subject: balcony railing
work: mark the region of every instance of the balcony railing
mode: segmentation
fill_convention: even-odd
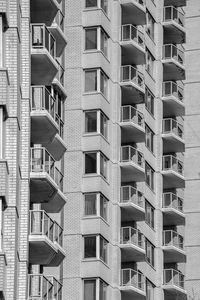
[[[54,241],[57,242],[61,247],[63,244],[63,229],[55,220],[54,223]]]
[[[140,192],[135,188],[131,186],[122,186],[121,189],[121,193],[120,202],[123,203],[132,203],[141,207],[142,208],[144,208],[145,202],[144,198],[141,192]]]
[[[182,65],[184,64],[184,52],[174,45],[172,44],[167,44],[163,46],[163,59],[165,60],[169,60],[173,59],[177,62]]]
[[[184,289],[184,276],[180,271],[173,269],[164,269],[163,280],[163,284],[166,285],[174,285],[180,288]]]
[[[59,169],[55,166],[55,161],[54,159],[44,147],[33,147],[35,148],[31,148],[31,172],[37,172],[35,173],[45,172],[53,179],[61,190],[62,190],[63,179],[63,175]]]
[[[183,170],[184,172],[183,166],[183,162],[182,162],[174,156],[172,155],[166,155],[164,156],[163,157],[163,171],[174,171],[178,173],[183,176]]]
[[[181,26],[184,27],[185,23],[184,13],[179,10],[176,8],[172,6],[166,6],[165,8],[164,6],[163,18],[164,22],[174,21]]]
[[[132,162],[143,168],[144,168],[144,157],[142,153],[133,147],[131,146],[122,146],[121,149],[121,162]]]
[[[127,227],[122,227],[121,230],[121,234],[120,243],[123,244],[132,244],[143,249],[145,249],[145,240],[144,236],[139,230],[129,226]]]
[[[168,209],[170,208],[175,209],[181,212],[183,212],[183,199],[179,197],[175,194],[170,192],[166,193],[164,193],[163,196],[163,208],[167,208]]]
[[[56,44],[55,39],[51,33],[48,29],[44,24],[31,24],[32,43],[32,48],[37,49],[47,49],[47,50],[51,55],[54,59],[55,56],[56,50]]]
[[[45,299],[46,300],[52,300],[53,298],[53,284],[48,278],[43,275],[39,274],[30,274],[28,277],[29,283],[28,300],[34,300],[36,299],[41,300]]]
[[[48,280],[53,284],[53,300],[62,300],[62,284],[54,277],[47,276]]]
[[[145,276],[141,273],[135,270],[131,269],[122,269],[121,272],[121,286],[126,287],[131,286],[145,292]]]
[[[64,30],[64,15],[61,10],[58,10],[57,14],[53,21],[53,24],[57,24],[63,32]]]
[[[163,82],[163,97],[168,97],[173,96],[179,100],[179,101],[183,102],[184,96],[184,89],[176,83],[172,81],[165,81],[167,82]]]
[[[143,48],[145,47],[144,39],[144,35],[142,31],[141,31],[136,27],[130,24],[125,24],[127,25],[122,25],[121,34],[121,39],[123,42],[132,41],[136,42],[137,44]]]
[[[182,139],[184,138],[183,133],[183,125],[182,125],[175,120],[171,118],[166,118],[168,119],[163,119],[163,134],[167,134],[172,133],[176,135],[178,137]]]
[[[178,248],[182,250],[183,250],[183,236],[182,236],[175,231],[171,230],[164,230],[163,233],[163,246],[173,246]]]
[[[126,82],[132,82],[138,86],[139,87],[143,89],[145,88],[144,75],[135,68],[133,66],[129,65],[126,65],[121,67],[121,82],[125,83]]]
[[[56,101],[49,91],[45,86],[32,86],[32,91],[31,106],[31,110],[34,111],[46,111],[51,115],[54,120],[55,118],[56,109],[55,111],[56,105]]]
[[[54,240],[54,222],[47,214],[44,210],[40,210],[38,211],[30,211],[30,235],[44,235],[53,242]]]
[[[130,105],[126,105],[128,106],[122,106],[121,109],[121,122],[132,122],[142,127],[144,127],[144,118],[143,114],[132,106]]]
[[[56,79],[63,85],[64,85],[64,73],[65,71],[63,67],[60,62],[56,59],[56,61],[58,65],[58,71],[56,75]]]

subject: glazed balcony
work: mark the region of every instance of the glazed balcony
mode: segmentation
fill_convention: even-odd
[[[176,46],[172,44],[167,44],[163,46],[163,55],[162,59],[163,67],[163,77],[164,81],[171,80],[183,80],[185,79],[185,75],[184,56],[184,51],[183,51]]]
[[[121,189],[120,201],[121,213],[121,220],[122,222],[133,221],[131,220],[137,221],[141,221],[145,219],[145,200],[143,194],[140,192],[135,188],[129,185],[125,186],[122,186]]]
[[[54,18],[53,22],[49,28],[48,26],[49,31],[51,32],[54,37],[56,41],[56,56],[59,57],[60,57],[63,52],[65,47],[66,47],[67,41],[66,37],[64,33],[64,15],[61,10],[58,10],[56,17]]]
[[[129,227],[122,227],[121,230],[120,240],[121,256],[121,261],[124,262],[134,261],[136,262],[145,260],[145,238],[143,234],[138,230],[132,227],[128,226]]]
[[[122,48],[122,64],[131,64],[140,65],[145,63],[145,48],[144,35],[142,31],[141,31],[136,27],[131,24],[125,24],[127,25],[122,25],[121,30],[121,40],[120,44]]]
[[[53,289],[54,289],[52,280],[45,276],[41,274],[29,274],[28,277],[28,300],[50,300],[54,299],[53,296]],[[58,300],[60,300],[59,297]]]
[[[146,289],[145,276],[141,273],[135,270],[128,268],[130,269],[122,269],[121,272],[121,285],[120,289],[122,294],[122,299],[133,299],[142,300],[146,299]]]
[[[164,43],[182,44],[185,43],[186,36],[185,23],[185,18],[183,10],[177,8],[173,6],[166,6],[164,7],[163,16],[164,38]]]
[[[164,6],[170,6],[170,5],[178,7],[186,6],[186,0],[164,0]]]
[[[135,104],[144,102],[145,92],[145,88],[144,75],[140,72],[134,67],[130,65],[126,65],[121,67],[121,78],[120,83],[122,91],[122,103],[123,105],[128,104]]]
[[[122,143],[133,142],[144,142],[145,140],[145,135],[144,118],[143,114],[132,106],[131,105],[121,106],[121,120],[120,124],[121,128],[121,141]]]
[[[170,118],[166,118],[168,119],[163,119],[162,133],[163,145],[163,153],[176,152],[184,152],[185,148],[184,135],[183,129],[183,125],[179,123],[174,119]]]
[[[184,288],[184,276],[180,271],[173,269],[164,269],[163,280],[163,288],[165,292],[166,295],[170,297],[171,296],[178,297],[176,296],[183,297],[180,299],[184,299],[185,294],[186,296],[186,291]],[[170,299],[172,298],[168,298],[166,299]]]
[[[184,91],[183,87],[179,85],[175,82],[171,81],[165,81],[167,82],[163,82],[163,91],[162,95],[163,105],[163,113],[164,117],[172,116],[181,116],[185,114],[184,96]]]
[[[31,72],[32,84],[37,85],[50,85],[53,79],[58,71],[58,67],[55,59],[56,51],[56,42],[54,37],[49,30],[44,24],[32,24],[31,27]]]
[[[65,197],[62,191],[63,179],[63,175],[59,169],[55,166],[55,160],[50,154],[44,147],[35,147],[31,149],[31,166],[30,181],[31,203],[42,203],[42,208],[49,212],[59,212],[65,204]]]
[[[163,193],[162,212],[163,210],[163,224],[166,225],[183,225],[185,222],[185,216],[183,210],[183,199],[175,194],[170,192],[166,193]]]
[[[175,231],[171,230],[164,230],[163,233],[163,245],[164,259],[164,263],[184,262],[186,261],[186,254],[184,250],[184,241],[183,236],[182,236]]]
[[[120,161],[121,171],[121,180],[122,182],[126,182],[137,181],[137,182],[146,180],[145,179],[144,159],[144,158],[143,154],[132,146],[122,146],[121,149],[121,157]]]
[[[44,23],[48,26],[50,26],[54,19],[59,9],[58,1],[56,0],[31,0],[30,3],[30,8],[31,22],[34,23]]]
[[[120,1],[122,8],[122,23],[125,24],[129,24],[142,25],[146,24],[146,1],[144,0],[120,0]]]
[[[171,155],[166,155],[164,156],[163,157],[163,164],[162,168],[163,182],[163,187],[166,188],[181,188],[185,187],[184,170],[183,166],[183,162],[176,158],[175,156]]]

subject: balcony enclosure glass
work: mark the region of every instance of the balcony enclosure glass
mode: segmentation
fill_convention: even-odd
[[[165,81],[167,82],[163,82],[163,97],[168,97],[173,96],[179,100],[179,101],[183,102],[184,95],[184,91],[182,87],[175,82],[171,81]]]
[[[145,44],[144,43],[144,35],[142,31],[141,31],[136,27],[131,24],[125,24],[127,25],[122,25],[121,34],[121,39],[123,42],[130,41],[132,41],[131,40],[135,42],[143,48],[144,48]]]
[[[163,120],[163,134],[167,134],[172,133],[179,137],[179,138],[183,139],[184,135],[183,137],[183,125],[182,125],[176,121],[177,120],[170,118],[168,118]]]
[[[123,244],[132,244],[141,248],[144,249],[145,243],[144,244],[145,239],[144,236],[138,229],[129,226],[127,227],[122,227],[121,230],[121,236],[120,243]]]
[[[121,122],[132,122],[140,126],[144,127],[144,118],[143,114],[132,106],[131,105],[121,106]]]
[[[183,162],[182,162],[174,156],[172,155],[167,155],[163,156],[163,171],[174,171],[178,173],[183,176]]]
[[[133,147],[131,146],[122,146],[121,149],[121,162],[131,162],[135,163],[141,167],[143,168],[144,166],[144,157],[142,153]]]
[[[164,22],[173,21],[177,22],[180,26],[184,27],[185,23],[184,13],[178,9],[172,6],[166,6],[165,8],[164,6],[163,18]]]
[[[122,186],[121,189],[121,196],[120,201],[121,203],[125,203],[132,202],[132,203],[137,205],[143,208],[144,208],[144,198],[141,192],[140,192],[135,188],[131,186]]]
[[[163,284],[166,285],[174,285],[180,288],[184,289],[184,276],[180,271],[173,269],[164,269],[163,280]]]
[[[130,81],[134,83],[140,87],[143,88],[145,87],[144,82],[144,75],[140,72],[134,67],[130,65],[126,65],[121,67],[121,82],[130,82]]]
[[[183,249],[183,236],[182,236],[175,231],[173,230],[164,230],[163,233],[163,246],[173,246],[181,249],[182,251]]]
[[[163,46],[163,59],[165,60],[169,60],[173,59],[177,62],[182,65],[184,64],[184,52],[180,49],[174,45],[172,44],[167,44]]]
[[[183,212],[183,199],[177,196],[176,194],[172,193],[168,192],[170,193],[164,193],[163,196],[163,208],[173,208],[180,211],[181,212]]]
[[[145,278],[143,274],[135,270],[131,269],[122,269],[121,272],[121,285],[124,286],[133,286],[135,288],[139,289],[143,291],[145,291]]]

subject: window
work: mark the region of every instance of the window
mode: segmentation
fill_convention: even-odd
[[[93,50],[97,49],[97,28],[87,28],[89,29],[85,29],[85,50]]]
[[[85,30],[85,51],[94,50],[102,51],[107,58],[108,54],[108,36],[104,30],[100,27],[99,27],[87,28]]]
[[[154,33],[155,21],[151,14],[148,12],[147,13],[147,18],[146,31],[148,35],[149,35],[152,40],[154,40]]]
[[[85,7],[89,9],[90,8],[101,8],[107,15],[108,11],[108,0],[86,0],[85,5]]]
[[[145,220],[148,225],[153,228],[154,228],[154,210],[155,210],[153,206],[147,201],[145,203]]]
[[[154,300],[154,286],[147,278],[146,281],[146,300]]]
[[[107,169],[108,159],[100,152],[86,152],[85,155],[85,174],[97,174],[102,175],[106,180],[108,177],[108,173]]]
[[[155,60],[151,53],[147,50],[146,51],[146,70],[153,78],[154,74],[154,60]]]
[[[147,239],[146,240],[146,258],[147,262],[153,266],[154,266],[154,248],[155,248],[153,244]]]
[[[107,300],[107,289],[108,285],[102,279],[98,278],[94,278],[89,279],[84,279],[84,300]]]
[[[103,218],[103,219],[107,221],[108,209],[108,200],[103,194],[99,193],[88,193],[84,195],[85,199],[85,211],[84,215],[87,216],[99,216]]]
[[[85,236],[84,239],[84,257],[85,259],[89,259],[93,258],[100,259],[104,262],[107,263],[108,259],[107,260],[108,248],[108,243],[102,236],[98,235],[94,236]]]
[[[147,185],[153,190],[154,190],[154,171],[146,161],[145,166],[145,178],[146,176],[145,180]]]
[[[145,96],[145,106],[148,111],[153,115],[154,115],[154,96],[150,91],[149,89],[146,89]]]
[[[152,130],[146,125],[145,128],[145,144],[148,149],[152,152],[154,151],[154,134]]]
[[[105,178],[107,178],[107,159],[101,152],[100,154],[100,174]]]
[[[85,91],[86,93],[91,92],[101,92],[106,98],[108,94],[108,78],[105,74],[101,69],[98,69],[94,70],[85,70]]]
[[[88,133],[101,133],[106,139],[108,136],[108,119],[104,114],[104,113],[99,110],[100,111],[86,111],[85,114],[85,132]]]
[[[0,159],[4,158],[3,157],[3,148],[4,142],[2,141],[4,141],[3,137],[4,133],[3,127],[4,115],[3,108],[4,107],[0,106]]]
[[[0,197],[0,251],[3,252],[3,239],[4,227],[3,229],[4,225],[4,211],[6,207],[5,203],[6,204],[3,198],[4,197]]]

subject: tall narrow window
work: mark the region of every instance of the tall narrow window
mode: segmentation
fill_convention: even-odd
[[[155,210],[153,206],[147,201],[145,203],[145,220],[148,225],[153,228],[154,228],[154,210]]]
[[[87,279],[85,280],[84,281],[84,300],[96,300],[96,279]]]
[[[97,28],[87,28],[89,29],[85,29],[85,50],[93,50],[97,49]]]
[[[0,159],[4,158],[3,157],[3,143],[4,145],[3,138],[3,107],[0,106]]]
[[[150,89],[146,89],[145,98],[145,106],[148,111],[153,115],[154,115],[154,98],[153,94],[148,90]]]
[[[85,73],[85,92],[92,92],[97,91],[97,70],[86,70]]]
[[[155,248],[153,244],[147,239],[146,240],[146,259],[153,267],[154,265],[154,248]]]
[[[3,249],[3,216],[4,206],[4,202],[2,197],[0,197],[0,250],[2,253]]]
[[[108,134],[108,119],[102,111],[98,110],[99,111],[85,111],[85,133],[98,133],[102,134],[107,140]]]
[[[96,250],[96,236],[87,236],[89,237],[84,237],[84,258],[95,258],[97,257]]]
[[[84,71],[85,73],[85,92],[88,93],[95,92],[102,93],[107,99],[108,95],[108,78],[106,74],[100,69],[94,69],[96,70],[89,69]]]
[[[87,193],[84,195],[85,199],[85,211],[84,215],[87,216],[96,216],[101,217],[105,220],[107,221],[108,209],[108,200],[103,194],[99,193]]]
[[[147,50],[146,51],[146,69],[149,74],[153,77],[154,75],[154,60],[155,60],[151,53]]]
[[[107,263],[107,251],[108,243],[104,238],[100,236],[100,259],[106,263]]]
[[[85,174],[97,173],[97,153],[95,152],[87,152],[89,153],[85,153]]]
[[[100,291],[98,292],[100,292],[99,296],[99,300],[107,300],[107,286],[108,286],[104,281],[100,280],[100,288],[99,286]]]
[[[147,148],[152,152],[154,151],[154,134],[152,130],[146,125],[145,128],[145,133],[146,131],[145,138],[145,143]]]
[[[155,173],[154,171],[146,161],[145,166],[145,178],[146,176],[145,180],[147,185],[153,190],[154,190],[154,173]]]
[[[147,13],[147,18],[146,31],[151,38],[153,41],[154,39],[154,33],[155,21],[154,19],[148,11]]]
[[[2,15],[0,15],[0,67],[3,67],[3,59],[4,61],[3,54],[4,54],[3,51],[4,51],[3,46],[3,32],[4,28],[3,19]]]
[[[154,300],[154,286],[147,278],[146,283],[146,300]]]

